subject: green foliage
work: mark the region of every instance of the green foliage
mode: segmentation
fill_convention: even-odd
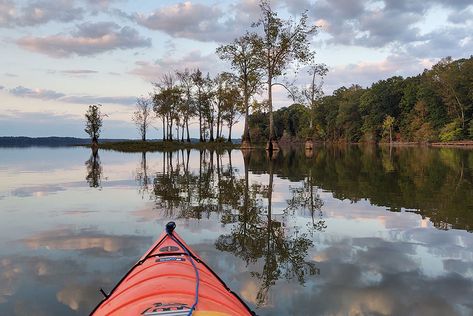
[[[382,130],[382,124],[386,115],[397,117],[400,112],[400,102],[402,98],[404,85],[402,77],[393,77],[386,80],[381,80],[371,86],[361,98],[360,109],[363,120],[362,132],[375,140],[379,140]]]
[[[248,100],[255,94],[262,83],[262,73],[260,60],[257,56],[257,50],[254,44],[257,35],[248,33],[243,36],[239,37],[229,44],[219,46],[216,51],[217,55],[223,60],[230,61],[231,67],[236,73],[235,75],[236,81],[243,95],[243,107],[240,111],[245,114],[245,121],[243,139],[248,141],[250,136],[249,131],[248,118],[250,105]]]
[[[461,124],[462,124],[460,120],[454,120],[454,121],[447,124],[441,129],[439,136],[441,141],[444,142],[460,140],[462,137],[462,131]]]
[[[392,132],[395,121],[394,117],[387,115],[384,120],[382,125],[383,129],[384,135],[389,137],[389,141],[392,142]]]
[[[306,130],[307,119],[300,120],[297,113],[279,113],[274,116],[277,137],[281,137],[285,130],[288,134],[302,140],[310,133],[315,140],[352,142],[365,141],[379,141],[383,136],[386,141],[391,138],[397,140],[423,142],[460,140],[464,138],[473,138],[473,56],[468,59],[453,60],[449,58],[443,59],[430,70],[425,70],[422,74],[405,79],[397,76],[376,82],[371,87],[364,89],[357,85],[338,88],[331,95],[321,96],[313,107],[306,107],[309,124],[313,118],[311,130]],[[253,120],[252,128],[258,125],[260,133],[266,134],[266,127]],[[293,124],[303,124],[296,128]],[[289,119],[285,115],[295,116]]]
[[[343,140],[349,142],[355,142],[359,140],[360,136],[361,117],[359,110],[361,97],[365,92],[359,85],[354,85],[349,88],[337,91],[338,112],[334,123],[340,128],[338,133]]]
[[[300,104],[294,104],[288,107],[284,107],[274,112],[275,135],[280,139],[284,134],[289,138],[297,138],[301,139],[307,137],[309,132],[309,119],[306,107]],[[253,142],[262,142],[267,141],[269,134],[269,125],[268,127],[269,113],[259,111],[253,113],[250,117],[249,123],[250,127],[250,136]]]
[[[469,123],[468,133],[469,139],[473,139],[473,119],[471,119]]]

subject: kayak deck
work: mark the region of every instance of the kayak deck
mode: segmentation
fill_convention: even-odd
[[[106,298],[98,305],[91,315],[203,315],[221,316],[228,315],[255,315],[238,296],[230,290],[218,276],[198,257],[173,230],[163,232],[155,243],[129,271]]]

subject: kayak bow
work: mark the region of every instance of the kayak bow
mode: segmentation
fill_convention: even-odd
[[[165,230],[154,244],[126,274],[108,295],[102,290],[105,297],[92,312],[92,316],[105,315],[113,315],[176,316],[180,315],[211,316],[255,315],[243,301],[232,291],[223,282],[181,238],[174,230],[175,222],[168,222]]]

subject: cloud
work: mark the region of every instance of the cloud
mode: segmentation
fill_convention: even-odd
[[[244,30],[250,28],[250,24],[255,21],[259,13],[258,2],[253,0],[243,0],[224,9],[218,6],[195,3],[188,1],[160,8],[150,13],[136,13],[131,18],[139,24],[150,29],[164,32],[172,37],[185,38],[206,42],[212,41],[221,42],[226,42],[244,33]],[[225,12],[233,12],[229,15]]]
[[[36,98],[44,100],[55,100],[65,96],[65,94],[56,92],[56,91],[44,89],[31,89],[21,86],[8,90],[13,95],[20,97],[25,97]]]
[[[98,256],[120,254],[128,256],[138,255],[141,248],[146,247],[150,240],[149,237],[134,235],[111,235],[105,234],[93,229],[87,229],[75,230],[66,228],[62,229],[52,230],[37,234],[21,240],[28,248],[33,249],[47,248],[53,250],[81,251],[93,256]]]
[[[150,14],[136,14],[136,20],[139,24],[151,29],[164,31],[172,36],[179,37],[188,37],[192,38],[197,34],[209,33],[215,25],[222,14],[219,8],[212,6],[208,6],[201,4],[194,4],[190,2],[185,2],[158,9]]]
[[[448,56],[459,57],[465,57],[467,56],[462,56],[464,52],[469,52],[473,51],[473,37],[470,29],[467,29],[463,27],[455,26],[457,27],[451,27],[435,30],[426,35],[425,36],[425,40],[421,42],[409,43],[405,48],[406,52],[411,55],[421,57],[444,57]]]
[[[357,84],[366,87],[379,80],[386,79],[393,76],[401,76],[405,77],[420,74],[425,68],[429,68],[433,64],[433,60],[426,58],[419,58],[405,54],[392,54],[383,60],[371,62],[369,61],[333,67],[330,70],[325,80],[324,91],[329,92],[342,86],[348,87],[353,84]]]
[[[77,96],[67,96],[60,99],[62,101],[70,103],[87,104],[94,104],[98,103],[102,104],[105,103],[109,103],[125,105],[134,105],[136,102],[136,96],[120,96],[112,97],[98,96],[82,95]]]
[[[16,6],[14,2],[7,0],[0,0],[0,27],[31,26],[33,26],[47,23],[51,21],[68,22],[82,19],[84,14],[84,9],[75,6],[75,0],[37,1],[31,1],[21,8]]]
[[[180,58],[168,57],[158,59],[154,62],[144,61],[139,61],[134,64],[137,66],[128,73],[136,75],[148,81],[156,81],[164,74],[178,70],[182,70],[186,68],[191,69],[199,68],[204,74],[208,72],[213,73],[223,70],[223,66],[214,54],[204,55],[198,50],[194,50],[185,55]]]
[[[462,0],[456,1],[435,0],[431,1],[411,1],[405,0],[393,1],[385,0],[374,2],[362,0],[333,0],[307,1],[303,0],[295,1],[285,0],[286,6],[291,13],[296,14],[308,9],[311,16],[323,24],[322,30],[331,36],[325,41],[330,44],[357,45],[357,46],[381,48],[386,47],[392,48],[396,46],[423,41],[430,38],[430,41],[436,42],[434,37],[438,31],[428,34],[424,34],[420,26],[432,9],[440,7],[448,12],[453,11],[448,20],[452,22],[461,24],[462,33],[469,33],[468,18],[471,19],[469,8],[471,1]],[[453,29],[448,33],[454,33]],[[453,41],[457,37],[451,37]],[[458,49],[458,45],[453,46]]]
[[[142,37],[139,35],[138,31],[131,27],[127,26],[121,27],[117,24],[112,22],[99,22],[97,23],[84,23],[77,26],[75,31],[68,35],[60,34],[43,37],[37,37],[29,36],[21,38],[16,42],[19,46],[30,51],[47,55],[55,58],[68,57],[73,55],[86,56],[92,56],[100,53],[117,49],[130,49],[142,47],[151,47],[151,39]]]
[[[0,27],[5,27],[11,25],[15,19],[16,10],[15,5],[13,1],[5,0],[0,0]]]
[[[9,301],[12,296],[16,294],[17,291],[21,291],[21,282],[27,274],[29,281],[38,281],[46,283],[64,279],[68,277],[84,273],[83,265],[78,264],[77,262],[69,259],[65,259],[60,262],[44,257],[36,256],[28,257],[16,254],[13,256],[4,256],[0,257],[0,304]],[[46,315],[46,313],[40,313],[37,315]]]
[[[85,69],[74,69],[70,70],[62,70],[61,73],[69,75],[82,75],[95,74],[99,72],[97,71]]]
[[[65,188],[60,186],[54,185],[41,185],[41,186],[19,187],[11,191],[11,195],[18,197],[30,197],[32,196],[39,197],[43,196],[57,193],[65,190]]]
[[[108,103],[124,105],[134,105],[136,102],[136,96],[104,96],[82,95],[67,95],[63,93],[52,90],[42,89],[32,89],[21,86],[17,87],[9,90],[10,94],[19,97],[23,97],[34,98],[44,100],[52,100],[70,103],[85,104]]]
[[[0,90],[3,90],[4,88],[4,86],[0,85]]]
[[[48,74],[56,74],[58,73],[72,77],[83,77],[94,74],[98,74],[100,72],[99,71],[87,69],[72,69],[60,70],[48,69],[44,71]]]
[[[307,289],[296,294],[291,292],[292,299],[288,301],[289,310],[287,314],[296,315],[303,315],[310,314],[316,307],[319,314],[324,315],[346,315],[351,314],[374,315],[460,315],[464,313],[471,313],[470,297],[473,293],[473,282],[469,277],[458,274],[459,270],[453,266],[459,263],[450,259],[447,264],[451,266],[453,274],[448,271],[440,275],[423,274],[421,267],[422,263],[421,256],[418,252],[419,244],[404,242],[389,242],[380,238],[368,237],[366,238],[350,238],[339,240],[329,240],[326,248],[317,255],[315,259],[322,258],[317,264],[322,272],[317,277],[317,281],[309,285]],[[283,301],[285,291],[274,292],[274,300]]]
[[[122,1],[120,0],[85,0],[86,4],[94,8],[102,9],[106,9],[110,7],[112,3]]]
[[[465,8],[467,9],[452,12],[448,17],[448,21],[455,24],[463,24],[466,22],[473,22],[473,11],[469,8]]]

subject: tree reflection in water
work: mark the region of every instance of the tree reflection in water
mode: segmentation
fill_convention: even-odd
[[[329,191],[333,198],[355,202],[367,198],[371,204],[385,207],[390,211],[412,211],[429,218],[438,229],[456,228],[471,231],[473,200],[473,152],[450,149],[340,146],[317,147],[310,153],[299,151],[281,151],[278,157],[269,160],[263,151],[243,152],[244,173],[233,167],[232,160],[239,156],[239,152],[219,151],[191,152],[199,163],[191,170],[189,166],[191,151],[162,152],[162,169],[151,177],[149,194],[158,209],[168,218],[209,218],[212,214],[217,215],[222,225],[229,227],[229,231],[216,240],[217,249],[231,253],[254,267],[252,274],[260,283],[257,298],[258,305],[266,304],[269,289],[277,280],[293,278],[304,284],[306,276],[318,273],[312,262],[304,260],[313,243],[306,235],[325,230],[326,225],[322,215],[322,201],[319,195],[319,188]],[[285,179],[294,184],[284,205],[273,203],[273,181]],[[297,227],[290,222],[302,213],[308,218],[306,227]],[[263,175],[268,177],[265,183],[258,181]]]
[[[143,199],[149,192],[149,191],[151,183],[150,177],[148,176],[148,172],[146,152],[142,152],[141,155],[141,160],[139,166],[136,171],[135,180],[137,183],[139,192]]]
[[[323,205],[323,202],[318,193],[318,188],[314,184],[315,179],[312,175],[313,171],[310,167],[307,177],[303,181],[302,187],[291,187],[290,190],[292,194],[292,198],[286,201],[288,205],[285,211],[286,215],[294,215],[294,212],[299,211],[309,211],[312,221],[308,224],[309,230],[312,234],[315,231],[322,231],[327,227],[323,218],[323,214],[321,209]]]
[[[93,149],[90,157],[85,163],[87,172],[86,176],[86,180],[90,187],[97,188],[101,188],[102,168],[102,167],[99,155],[97,149]]]
[[[313,262],[305,260],[309,248],[313,246],[313,242],[304,234],[287,234],[283,223],[273,219],[272,208],[272,200],[274,169],[274,161],[269,158],[268,163],[269,182],[267,186],[259,185],[248,186],[248,164],[251,153],[246,153],[245,158],[245,184],[243,188],[243,200],[238,210],[239,215],[238,220],[230,233],[219,237],[215,243],[218,250],[230,252],[244,260],[247,264],[254,263],[259,259],[263,259],[263,266],[262,271],[254,271],[250,274],[255,278],[261,280],[256,300],[258,306],[264,305],[267,301],[269,289],[281,278],[290,279],[296,278],[300,283],[304,285],[306,276],[317,274],[318,270]],[[262,199],[266,198],[268,202],[265,208]]]
[[[232,156],[236,153],[229,151],[202,151],[198,153],[199,167],[193,170],[189,170],[190,150],[162,152],[162,169],[149,179],[145,153],[143,153],[139,169],[136,174],[136,180],[143,198],[147,193],[155,202],[155,208],[161,211],[166,218],[190,218],[194,219],[209,218],[212,213],[218,214],[222,225],[231,225],[230,233],[220,236],[216,242],[216,249],[232,253],[243,260],[248,264],[261,262],[263,270],[250,272],[253,277],[260,280],[260,286],[257,296],[258,306],[266,303],[269,289],[279,279],[296,279],[303,285],[306,276],[318,273],[314,263],[305,260],[309,249],[313,244],[306,234],[292,233],[287,224],[275,219],[272,213],[272,200],[274,169],[274,160],[267,160],[269,181],[266,185],[249,181],[249,166],[251,162],[251,152],[244,152],[244,177],[233,167]],[[320,214],[321,202],[312,183],[311,177],[308,177],[302,188],[294,190],[294,196],[287,209],[294,209],[298,207],[296,201],[302,205],[301,196],[307,196],[308,209],[312,212],[310,227],[314,229],[324,229],[323,221],[314,219]],[[286,218],[291,215],[287,211]]]

